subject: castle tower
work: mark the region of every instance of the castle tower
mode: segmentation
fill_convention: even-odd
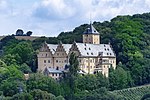
[[[83,43],[97,44],[100,44],[100,36],[97,30],[95,29],[91,23],[90,24],[88,28],[87,28],[83,34]]]

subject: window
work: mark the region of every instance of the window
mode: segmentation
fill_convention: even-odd
[[[109,53],[106,54],[109,55]]]
[[[109,48],[106,49],[109,51]]]
[[[56,54],[59,55],[59,53]]]
[[[92,63],[92,60],[89,61]]]
[[[46,63],[46,60],[44,60],[44,63]]]
[[[85,48],[84,48],[85,50],[87,49]]]
[[[59,67],[57,67],[56,70],[59,70]]]
[[[58,60],[56,60],[56,63],[58,63]]]
[[[93,55],[93,53],[90,54]]]
[[[88,49],[91,50],[91,48]]]
[[[106,45],[103,46],[106,47]]]
[[[110,55],[112,55],[111,52]]]
[[[48,60],[48,63],[50,63],[50,60]]]
[[[54,76],[54,73],[52,73],[52,76]]]
[[[64,60],[65,64],[67,61],[68,60]]]
[[[89,53],[86,54],[89,55]]]
[[[47,53],[46,56],[47,58]]]
[[[56,75],[57,77],[57,72]]]
[[[106,47],[105,50],[106,52]]]
[[[59,76],[61,76],[61,73],[59,73]]]

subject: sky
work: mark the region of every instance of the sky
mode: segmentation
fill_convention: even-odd
[[[8,35],[15,34],[15,33],[17,29],[22,29],[25,34],[28,30],[33,32],[33,36],[46,36],[51,37],[56,36],[61,32],[71,31],[76,27],[81,25],[82,24],[89,24],[90,20],[93,21],[101,22],[105,21],[109,21],[113,18],[119,15],[127,15],[140,14],[150,12],[150,0],[0,0],[0,35]]]

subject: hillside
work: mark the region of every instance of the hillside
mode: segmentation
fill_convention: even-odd
[[[66,100],[73,100],[69,98],[74,98],[74,100],[122,100],[119,95],[125,96],[128,100],[138,100],[144,95],[148,93],[150,89],[149,85],[141,87],[136,87],[141,85],[150,84],[150,13],[143,14],[137,14],[132,16],[126,15],[128,16],[118,16],[114,18],[110,21],[100,22],[94,22],[93,25],[98,31],[101,37],[101,43],[106,43],[110,42],[111,45],[116,54],[117,63],[117,67],[114,71],[111,67],[109,71],[109,78],[104,77],[101,73],[84,75],[83,76],[79,75],[72,77],[67,77],[70,73],[62,78],[63,81],[57,82],[49,77],[41,75],[43,74],[37,73],[32,75],[26,83],[22,75],[25,73],[31,73],[36,72],[37,66],[37,56],[38,50],[43,42],[48,42],[46,43],[57,44],[60,40],[63,43],[73,43],[74,41],[78,42],[82,42],[82,34],[87,27],[88,23],[75,28],[73,31],[60,33],[57,37],[44,37],[36,38],[35,40],[31,41],[18,40],[13,36],[7,36],[0,41],[0,50],[4,51],[0,59],[0,70],[1,74],[0,81],[1,85],[0,86],[0,90],[5,97],[12,97],[14,98],[24,96],[33,97],[30,95],[37,96],[33,94],[42,95],[38,97],[40,97],[51,96],[50,92],[56,96],[62,95]],[[108,92],[113,90],[113,93]],[[136,88],[128,88],[130,87],[134,87]],[[21,93],[23,87],[23,93]],[[34,90],[38,88],[40,90]],[[17,90],[20,86],[19,91]]]
[[[113,91],[114,94],[119,95],[124,97],[128,100],[141,100],[141,99],[144,95],[149,93],[150,95],[150,85],[144,85],[146,86],[142,86],[130,88],[126,89]]]
[[[150,22],[150,13],[146,13],[142,14],[136,14],[132,16],[128,15],[124,16],[118,16],[114,18],[109,21],[99,22],[93,22],[93,26],[97,29],[100,34],[101,38],[101,43],[110,43],[111,44],[116,54],[117,61],[117,65],[121,66],[124,70],[126,70],[131,78],[132,82],[128,84],[131,87],[135,85],[139,85],[148,84],[150,83],[150,75],[149,77],[150,71]],[[42,44],[45,40],[47,43],[56,44],[60,42],[58,41],[62,41],[62,43],[73,43],[74,39],[77,42],[82,42],[82,34],[84,31],[88,26],[88,24],[84,24],[77,27],[72,31],[68,32],[62,32],[57,36],[59,37],[50,37],[48,38],[44,37],[37,39],[33,41],[33,46],[35,49],[39,49],[41,42]],[[118,89],[115,86],[114,89]]]
[[[21,40],[28,40],[32,41],[40,37],[34,36],[15,36],[16,39]],[[7,36],[0,36],[0,40],[4,38],[5,37]]]

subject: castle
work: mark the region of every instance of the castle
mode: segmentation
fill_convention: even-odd
[[[111,67],[116,68],[116,57],[114,52],[110,44],[100,44],[100,35],[96,29],[94,28],[92,24],[90,24],[83,34],[83,43],[78,43],[74,42],[73,44],[62,44],[61,42],[58,44],[57,45],[44,43],[42,46],[39,50],[39,52],[37,56],[38,58],[38,71],[44,73],[44,74],[52,77],[57,80],[61,77],[64,70],[65,70],[65,66],[69,64],[69,57],[72,52],[74,52],[78,58],[80,71],[79,73],[86,74],[93,74],[99,72],[100,72],[107,77],[108,77],[109,69]]]

